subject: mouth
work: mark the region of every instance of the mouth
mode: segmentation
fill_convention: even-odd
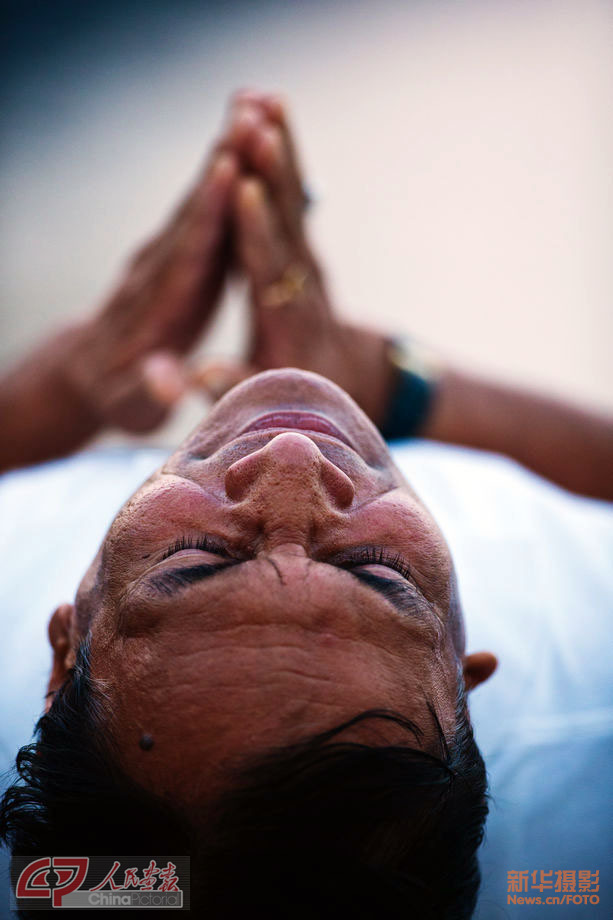
[[[298,430],[315,433],[322,433],[337,439],[352,449],[357,449],[345,434],[327,418],[313,413],[289,410],[268,413],[259,417],[241,430],[240,435],[255,431],[277,429],[281,431],[288,430]]]

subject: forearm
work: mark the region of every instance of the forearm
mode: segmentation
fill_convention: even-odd
[[[0,472],[64,456],[79,448],[95,434],[99,427],[99,420],[72,383],[68,372],[79,346],[79,335],[75,329],[68,329],[44,343],[0,378],[0,430],[2,434],[0,450]]]
[[[438,382],[430,413],[420,433],[426,438],[488,450],[508,455],[543,476],[572,491],[613,501],[613,418],[570,405],[558,399],[542,396],[517,388],[487,381],[460,371],[446,370]]]

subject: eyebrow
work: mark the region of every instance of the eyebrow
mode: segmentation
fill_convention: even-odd
[[[372,591],[383,597],[402,613],[421,612],[429,607],[428,603],[418,591],[399,579],[387,579],[369,572],[360,571],[333,565],[334,570],[346,572]],[[242,564],[240,561],[227,562],[216,564],[204,563],[192,566],[167,570],[152,577],[150,583],[154,590],[168,597],[173,596],[185,588],[220,574],[227,570],[233,569]]]

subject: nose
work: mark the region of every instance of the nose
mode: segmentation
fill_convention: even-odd
[[[297,510],[304,512],[323,506],[339,510],[347,509],[352,503],[355,495],[354,483],[342,470],[326,458],[312,439],[300,433],[292,431],[277,435],[263,447],[238,460],[229,467],[225,475],[225,490],[230,500],[261,499],[258,503],[270,513],[277,509],[289,514]]]

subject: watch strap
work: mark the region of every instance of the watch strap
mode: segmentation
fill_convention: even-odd
[[[380,429],[384,438],[389,441],[411,438],[418,434],[430,410],[438,377],[436,363],[425,349],[406,339],[392,339],[389,345],[388,357],[394,369],[394,380],[387,411]]]

